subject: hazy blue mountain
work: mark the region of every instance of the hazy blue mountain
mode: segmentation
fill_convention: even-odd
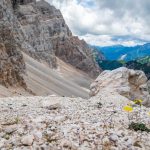
[[[150,56],[150,43],[147,43],[147,44],[135,46],[133,47],[126,47],[121,45],[109,46],[103,47],[95,46],[93,46],[97,49],[102,52],[107,60],[121,60],[119,59],[127,61],[137,60],[136,59],[141,57]]]

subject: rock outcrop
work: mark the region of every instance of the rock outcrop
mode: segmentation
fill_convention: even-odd
[[[109,95],[112,94],[118,94],[129,99],[130,100],[140,99],[144,100],[144,104],[148,106],[149,106],[150,101],[149,99],[149,95],[147,82],[147,78],[144,73],[145,72],[130,69],[124,68],[126,67],[122,67],[112,71],[106,71],[102,72],[99,76],[91,86],[90,96],[97,96],[105,92]]]
[[[20,44],[16,43],[18,42],[17,37],[20,37],[19,26],[15,17],[13,16],[12,11],[11,4],[9,0],[1,0],[0,3],[0,84],[2,84],[6,86],[11,85],[15,85],[17,84],[21,85],[25,85],[22,75],[24,72],[25,68],[25,64],[23,60],[23,55],[22,57],[21,51]]]
[[[23,42],[22,47],[23,47],[23,51],[30,55],[32,57],[38,60],[39,61],[45,62],[52,68],[56,68],[57,66],[56,58],[52,43],[50,29],[54,22],[55,24],[55,21],[53,20],[49,21],[48,18],[45,13],[50,16],[50,11],[53,11],[54,7],[50,7],[49,9],[49,4],[45,2],[43,1],[35,3],[32,3],[32,1],[29,3],[24,3],[20,5],[18,4],[17,8],[15,10],[15,15],[17,16],[19,23],[20,23],[24,33],[25,42]],[[43,3],[45,4],[46,3],[46,6],[44,5],[46,8],[48,5],[48,10],[50,10],[46,12],[41,8]],[[41,14],[43,13],[46,15],[45,16]]]

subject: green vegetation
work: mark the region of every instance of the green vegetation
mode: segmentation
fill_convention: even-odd
[[[150,130],[147,126],[146,128],[146,124],[144,123],[139,122],[140,119],[141,121],[141,108],[143,100],[139,99],[137,100],[135,100],[133,101],[136,106],[137,104],[137,107],[141,107],[140,108],[138,112],[136,112],[137,117],[136,115],[136,122],[133,122],[132,120],[132,123],[130,118],[129,115],[130,112],[133,116],[132,112],[134,111],[133,105],[132,107],[132,104],[129,103],[129,104],[123,107],[123,110],[128,113],[129,125],[129,129],[132,130],[136,131],[140,131],[144,132],[142,131],[149,132],[150,132]],[[150,115],[150,112],[148,112],[148,115]]]
[[[145,57],[135,60],[127,62],[126,62],[123,60],[112,60],[114,61],[106,60],[102,60],[98,59],[98,57],[95,58],[99,66],[104,70],[113,70],[123,66],[126,67],[130,69],[140,70],[144,71],[146,75],[148,78],[149,80],[150,78],[150,56],[146,56],[148,57]]]
[[[101,68],[104,70],[112,70],[123,66],[124,65],[120,62],[118,61],[113,60],[115,61],[103,60],[96,60]]]
[[[137,62],[143,64],[150,63],[150,56],[148,56],[141,58],[137,59]]]
[[[139,123],[131,122],[133,123],[129,124],[129,129],[136,131],[141,131],[150,132],[150,129],[146,127],[147,126],[143,123]]]

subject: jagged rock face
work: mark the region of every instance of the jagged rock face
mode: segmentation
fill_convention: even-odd
[[[26,86],[23,80],[22,73],[24,73],[25,67],[22,54],[21,54],[19,45],[17,45],[16,37],[18,36],[18,31],[19,31],[17,22],[16,21],[12,14],[13,14],[9,0],[1,0],[0,3],[0,84],[2,84],[6,86],[11,85],[17,84]]]
[[[112,71],[106,71],[102,72],[99,76],[91,86],[90,89],[91,87],[90,95],[93,96],[99,95],[102,92],[107,91],[109,96],[109,93],[117,93],[123,96],[128,98],[129,100],[142,99],[143,99],[145,104],[146,104],[148,107],[150,103],[147,82],[147,78],[144,73],[145,72],[124,68],[126,67],[122,67]],[[116,100],[117,102],[117,99]]]
[[[62,38],[54,39],[55,48],[54,48],[56,51],[56,56],[57,56],[66,62],[69,63],[79,69],[83,70],[83,71],[88,73],[91,77],[97,77],[97,76],[100,72],[100,70],[96,63],[95,62],[93,55],[93,53],[91,49],[84,40],[79,40],[78,37],[72,36],[70,36],[66,38]]]
[[[17,14],[18,21],[19,21],[24,32],[25,37],[28,44],[23,44],[25,45],[23,50],[31,56],[36,59],[40,61],[46,62],[52,68],[56,68],[57,66],[56,57],[53,48],[51,40],[51,25],[53,22],[53,20],[51,21],[52,23],[48,23],[46,19],[42,16],[41,12],[38,8],[38,6],[34,3],[30,3],[28,4],[22,5],[18,5],[17,9],[15,11],[16,16]],[[30,48],[28,47],[29,45],[30,47]]]
[[[66,24],[60,11],[55,8],[44,1],[39,1],[35,3],[37,4],[31,3],[30,3],[26,5],[19,5],[16,11],[17,16],[20,23],[25,32],[27,40],[29,43],[34,49],[36,53],[36,56],[45,61],[52,67],[56,68],[57,67],[56,56],[60,58],[64,61],[68,63],[69,63],[77,68],[82,70],[88,73],[90,76],[95,77],[100,73],[100,70],[92,56],[92,49],[88,47],[88,46],[85,41],[79,40],[78,37],[74,37]],[[28,50],[28,53],[31,53],[32,50]]]
[[[16,9],[19,4],[21,5],[26,4],[33,2],[36,2],[36,0],[11,0],[13,7],[14,8]]]

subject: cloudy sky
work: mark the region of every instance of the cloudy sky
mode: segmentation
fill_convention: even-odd
[[[85,39],[89,44],[102,46],[120,44],[130,46],[141,44],[148,42],[150,42],[150,0],[46,0],[50,3],[54,5],[61,10],[65,20],[68,25],[73,33],[73,34],[78,35],[81,39]]]

